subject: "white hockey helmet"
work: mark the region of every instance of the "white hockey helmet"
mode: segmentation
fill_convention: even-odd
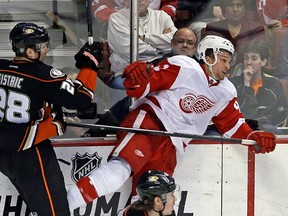
[[[201,60],[201,59],[205,61],[205,51],[208,49],[213,49],[213,53],[216,54],[218,54],[221,49],[224,50],[225,50],[231,53],[231,55],[234,55],[234,51],[235,52],[233,44],[228,40],[222,37],[214,35],[208,35],[202,39],[198,45],[197,50],[198,55],[198,59]]]

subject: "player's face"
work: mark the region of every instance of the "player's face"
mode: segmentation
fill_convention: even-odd
[[[175,201],[176,203],[177,199],[175,195],[174,196],[174,192],[173,192],[166,194],[166,201],[168,202],[166,202],[164,210],[163,209],[162,214],[163,216],[166,215],[171,215],[174,209]]]
[[[40,53],[39,61],[44,61],[45,58],[50,49],[50,45],[49,42],[45,42],[41,44],[41,48]]]
[[[217,62],[213,65],[212,70],[213,68],[213,74],[215,79],[218,80],[222,80],[226,77],[227,73],[227,72],[230,68],[231,59],[232,57],[230,53],[226,51],[221,51],[221,52],[217,54]]]
[[[184,31],[179,32],[172,40],[171,43],[172,50],[175,55],[184,55],[192,57],[196,51],[196,48],[197,42],[195,34],[193,32],[184,30]]]
[[[267,59],[266,58],[262,60],[259,54],[251,52],[247,52],[249,53],[244,53],[244,68],[251,67],[253,70],[253,74],[261,72],[262,67],[264,67],[267,61]]]

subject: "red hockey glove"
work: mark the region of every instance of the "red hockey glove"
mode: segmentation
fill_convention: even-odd
[[[252,147],[252,151],[256,153],[267,153],[271,152],[275,149],[276,145],[275,139],[276,139],[275,135],[269,132],[262,131],[258,130],[259,131],[253,131],[248,135],[247,139],[254,140],[255,140],[260,149],[258,150],[254,147]]]
[[[144,62],[143,62],[138,61],[131,64],[126,67],[122,76],[126,78],[123,83],[126,88],[131,88],[143,85],[147,85],[152,75],[153,75],[154,69],[153,65],[150,65]]]

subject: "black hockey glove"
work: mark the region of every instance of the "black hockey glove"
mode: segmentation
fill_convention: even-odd
[[[102,51],[103,43],[101,42],[92,42],[94,43],[90,45],[87,43],[82,47],[74,57],[75,61],[76,61],[75,66],[79,69],[83,68],[84,67],[90,68],[95,71],[97,72],[99,69],[99,65],[102,60]]]

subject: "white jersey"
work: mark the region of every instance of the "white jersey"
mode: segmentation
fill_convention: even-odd
[[[160,120],[161,120],[167,131],[202,135],[206,130],[209,123],[212,120],[217,128],[223,133],[225,137],[232,137],[245,121],[240,111],[236,98],[237,92],[233,84],[226,78],[219,82],[212,78],[207,76],[199,64],[193,59],[186,56],[179,55],[169,58],[155,67],[155,71],[150,83],[146,87],[142,95],[131,107],[133,109],[144,103],[149,104],[153,109]],[[186,139],[171,137],[174,144],[180,152],[183,152],[183,141],[186,145],[191,139]],[[167,83],[163,83],[159,90],[159,83],[154,83],[153,78],[157,77],[157,73],[162,76],[166,76]],[[157,82],[161,81],[156,78]],[[158,102],[152,101],[156,99]]]

